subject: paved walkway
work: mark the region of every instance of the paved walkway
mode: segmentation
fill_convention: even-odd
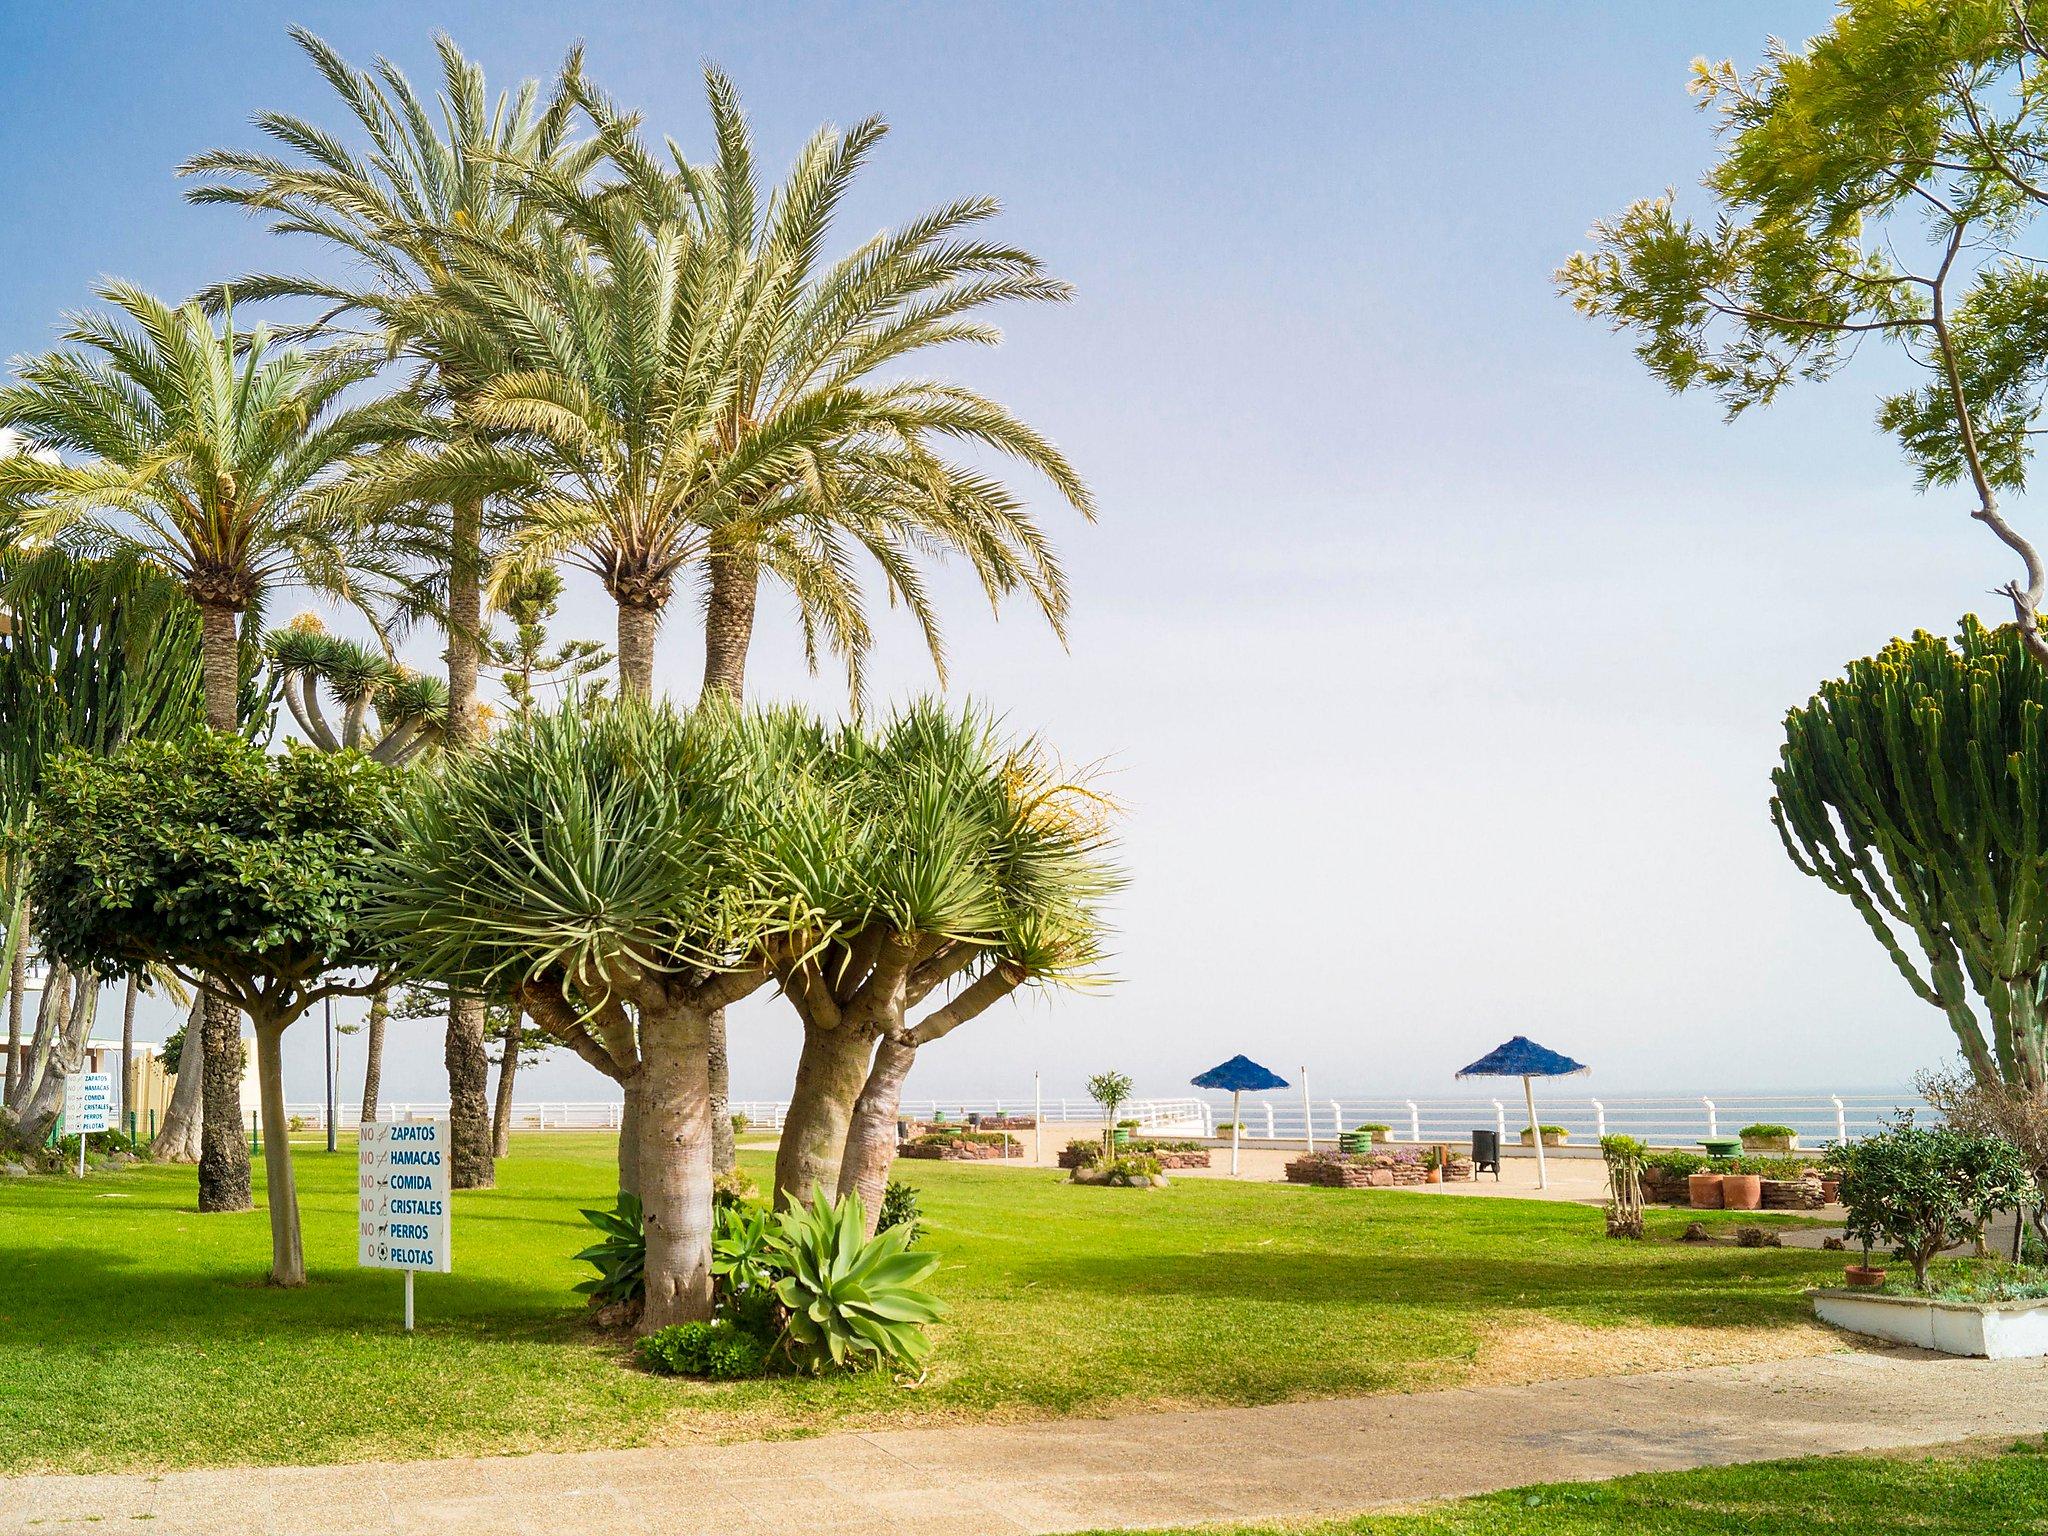
[[[1300,1517],[1474,1493],[1533,1481],[1580,1479],[1816,1453],[1896,1449],[1982,1436],[2048,1433],[2048,1361],[1986,1362],[1872,1349],[1794,1361],[1489,1388],[1094,1420],[837,1434],[806,1440],[432,1462],[0,1480],[0,1533],[50,1532],[94,1522],[103,1532],[142,1519],[153,1536],[354,1536],[410,1533],[720,1536],[956,1536],[962,1529],[1008,1536],[1107,1527]]]

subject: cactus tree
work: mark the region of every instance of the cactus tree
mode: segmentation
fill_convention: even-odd
[[[1953,642],[1921,631],[1857,662],[1786,717],[1786,738],[1773,779],[1772,815],[1795,865],[1852,901],[1918,997],[1943,1011],[1977,1080],[2048,1091],[2048,997],[2048,670],[2026,650],[2014,625],[1990,629],[1967,616]]]

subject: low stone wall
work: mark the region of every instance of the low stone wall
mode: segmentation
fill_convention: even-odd
[[[1826,1204],[1822,1180],[1816,1172],[1797,1179],[1765,1179],[1761,1181],[1762,1205],[1765,1209],[1805,1210],[1820,1210]]]
[[[1353,1188],[1424,1185],[1430,1181],[1420,1159],[1412,1152],[1331,1153],[1317,1152],[1286,1163],[1285,1175],[1288,1182],[1320,1187]],[[1442,1173],[1445,1182],[1470,1181],[1474,1176],[1474,1165],[1469,1157],[1454,1154]]]
[[[956,1160],[965,1161],[1017,1159],[1023,1156],[1021,1144],[1011,1141],[1006,1148],[1002,1142],[984,1142],[958,1137],[946,1140],[914,1140],[899,1149],[899,1157],[915,1160]]]

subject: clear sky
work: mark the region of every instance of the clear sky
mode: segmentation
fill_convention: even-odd
[[[1075,579],[1070,649],[1020,609],[998,625],[951,587],[955,682],[1081,760],[1107,759],[1130,819],[1116,989],[992,1014],[927,1055],[912,1093],[1026,1092],[1035,1067],[1056,1093],[1111,1065],[1161,1093],[1238,1049],[1346,1092],[1453,1092],[1452,1070],[1517,1031],[1593,1062],[1598,1088],[1885,1085],[1948,1054],[1941,1018],[1911,997],[1847,904],[1791,869],[1765,814],[1781,713],[1842,663],[1913,627],[1945,628],[2009,573],[1956,496],[1922,497],[1873,422],[1868,371],[1728,427],[1708,399],[1667,397],[1616,340],[1556,299],[1549,274],[1596,217],[1699,174],[1711,143],[1684,85],[1694,55],[1755,60],[1767,35],[1804,36],[1826,20],[1820,5],[1300,5],[66,4],[5,0],[0,41],[0,350],[37,349],[103,272],[177,294],[248,268],[314,263],[230,212],[185,207],[171,168],[198,148],[254,143],[247,118],[262,107],[341,117],[284,32],[299,20],[361,60],[381,50],[424,79],[443,26],[501,82],[547,69],[581,36],[593,77],[691,146],[705,141],[697,65],[712,58],[734,75],[777,162],[817,123],[881,112],[896,126],[842,225],[847,242],[947,196],[992,192],[1008,205],[1004,229],[1078,286],[1072,306],[1014,315],[1005,347],[947,361],[1056,437],[1099,491],[1099,526],[1044,508]],[[783,1096],[796,1032],[779,1005],[758,1004],[735,1017],[736,1092]],[[781,605],[770,602],[750,681],[759,693],[835,701],[834,685],[807,681]],[[393,1095],[434,1095],[439,1042],[422,1032],[394,1046]],[[693,697],[702,656],[687,615],[664,632],[658,681]],[[892,625],[877,664],[887,694],[930,686],[914,637]],[[552,1096],[598,1096],[597,1079],[567,1061],[533,1078]],[[292,1050],[295,1097],[317,1082],[317,1036],[305,1027]],[[571,624],[608,634],[606,605],[579,589]]]

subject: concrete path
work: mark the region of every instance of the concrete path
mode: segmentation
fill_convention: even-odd
[[[39,1532],[146,1521],[152,1536],[328,1536],[397,1533],[731,1536],[957,1536],[960,1531],[1019,1534],[1308,1516],[1480,1492],[1533,1481],[1580,1479],[1818,1453],[1895,1449],[1982,1436],[2048,1433],[2048,1361],[1988,1362],[1871,1349],[1794,1361],[1503,1387],[1095,1420],[838,1434],[807,1440],[431,1462],[0,1480],[0,1533]]]

